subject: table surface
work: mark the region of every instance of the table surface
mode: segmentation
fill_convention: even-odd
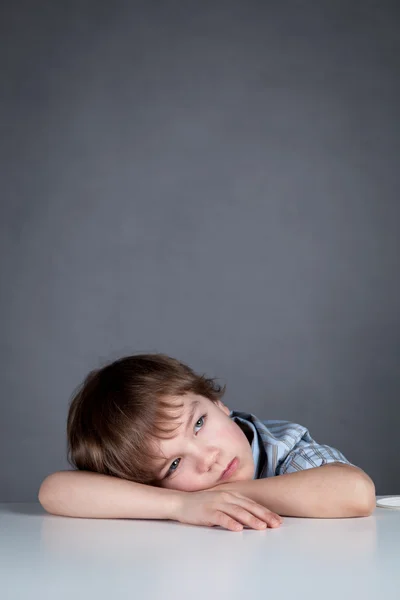
[[[48,514],[39,503],[1,503],[0,508],[0,596],[3,600],[40,599],[116,599],[123,598],[191,600],[238,599],[254,600],[281,597],[295,600],[308,599],[390,599],[400,597],[400,510],[376,507],[371,517],[339,519],[310,519],[285,517],[280,528],[261,531],[245,529],[241,532],[231,532],[223,529],[187,525],[172,521],[125,519],[87,519],[63,517]]]

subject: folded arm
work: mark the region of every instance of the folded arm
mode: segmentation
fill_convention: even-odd
[[[270,510],[284,516],[318,518],[336,518],[370,516],[376,504],[375,487],[371,478],[363,471],[357,467],[337,462],[333,462],[318,467],[262,479],[222,483],[211,489],[222,489],[238,492],[265,506]]]

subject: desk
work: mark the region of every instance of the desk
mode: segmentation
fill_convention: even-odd
[[[264,600],[274,598],[296,600],[334,600],[356,599],[393,600],[400,597],[400,511],[376,507],[371,517],[343,519],[309,519],[285,517],[280,528],[261,531],[245,529],[241,532],[231,532],[223,529],[185,525],[173,521],[80,519],[49,515],[38,503],[0,503],[0,599],[5,600],[81,600],[115,600],[119,599],[178,600]]]

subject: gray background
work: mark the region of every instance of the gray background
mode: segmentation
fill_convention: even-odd
[[[224,402],[232,409],[252,411],[261,419],[287,419],[306,425],[315,440],[335,446],[373,477],[379,495],[400,493],[399,424],[400,415],[399,218],[399,22],[396,2],[250,2],[221,2],[83,2],[3,2],[1,21],[1,337],[0,501],[35,501],[41,481],[51,472],[70,468],[66,459],[66,415],[71,394],[89,370],[128,353],[163,351],[228,384]]]

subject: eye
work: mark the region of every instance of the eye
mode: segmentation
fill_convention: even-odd
[[[170,467],[165,476],[165,478],[169,477],[170,475],[176,471],[178,467],[181,460],[181,458],[177,458],[172,462]],[[196,422],[195,424],[195,428],[197,427],[202,428],[204,425],[205,421],[207,417],[207,414],[205,414],[199,418]],[[197,424],[202,423],[199,425]]]
[[[200,428],[204,425],[205,419],[207,415],[204,415],[200,417],[196,423],[195,426],[195,428],[200,421],[201,423],[201,425],[199,425]]]
[[[166,476],[170,475],[170,474],[176,470],[178,466],[181,459],[180,458],[176,458],[171,465],[169,470]],[[174,468],[175,463],[177,463],[175,467]]]

